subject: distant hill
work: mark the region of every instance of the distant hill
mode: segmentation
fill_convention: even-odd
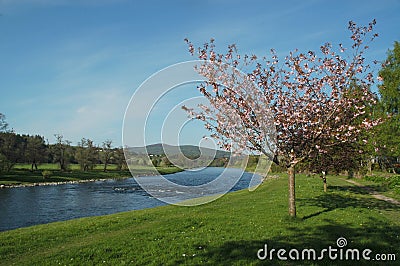
[[[129,152],[140,155],[141,154],[145,154],[162,155],[166,153],[170,155],[175,155],[181,153],[183,153],[186,157],[195,158],[199,157],[202,152],[203,155],[212,156],[216,158],[229,157],[230,153],[226,151],[212,149],[203,147],[199,148],[198,146],[190,145],[186,145],[176,146],[165,144],[152,144],[145,147],[132,147],[128,148]],[[201,148],[201,153],[200,151]]]

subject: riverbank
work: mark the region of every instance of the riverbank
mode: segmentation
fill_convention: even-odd
[[[97,217],[85,218],[30,227],[0,233],[0,264],[9,265],[173,265],[185,264],[190,265],[206,264],[211,265],[259,265],[263,264],[280,265],[295,265],[297,261],[280,261],[275,255],[261,262],[257,257],[257,251],[267,244],[269,249],[314,249],[319,251],[330,246],[336,249],[338,237],[344,237],[347,241],[346,248],[363,250],[367,248],[372,250],[371,259],[376,254],[396,254],[397,264],[400,257],[400,211],[398,206],[376,199],[365,193],[361,193],[355,186],[337,177],[329,177],[328,192],[324,193],[320,178],[297,175],[296,180],[297,205],[298,219],[289,219],[287,215],[287,181],[285,177],[267,180],[254,192],[244,190],[230,193],[211,203],[193,207],[167,206]],[[334,263],[325,253],[324,259],[316,261],[309,260],[301,261],[302,265],[319,265],[331,263],[338,265],[353,265],[356,261],[335,259]],[[375,261],[368,261],[360,259],[358,265],[374,265]],[[384,265],[396,265],[387,260]]]
[[[139,167],[131,171],[127,170],[109,170],[105,172],[101,170],[97,169],[91,171],[69,170],[71,171],[47,170],[46,168],[33,171],[33,172],[26,169],[17,168],[10,171],[11,172],[0,173],[0,189],[32,186],[45,186],[67,184],[83,183],[99,181],[104,181],[112,179],[123,179],[132,177],[147,176],[162,174],[162,175],[175,173],[183,170],[176,167],[158,167],[156,168],[148,166],[150,167]],[[49,175],[45,179],[43,176],[43,171],[49,171]]]
[[[225,191],[222,184],[221,191],[214,186],[195,191],[193,190],[186,194],[182,187],[169,188],[160,184],[160,176],[145,177],[111,180],[82,184],[75,184],[47,187],[43,186],[15,189],[0,189],[0,231],[10,230],[30,226],[93,216],[106,215],[115,213],[156,207],[167,204],[157,198],[163,198],[168,201],[178,203],[191,198],[199,198],[203,196]],[[241,175],[241,171],[236,169],[208,168],[200,171],[188,171],[164,176],[169,180],[177,184],[181,183],[190,186],[196,186],[199,182],[205,183],[211,181],[223,172],[229,171],[232,177]],[[239,190],[247,187],[252,175],[246,172],[236,185],[231,190]],[[146,184],[140,187],[141,182]]]

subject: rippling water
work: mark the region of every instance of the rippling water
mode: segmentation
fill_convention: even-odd
[[[167,204],[155,198],[142,189],[134,178],[120,180],[113,180],[76,184],[69,184],[54,186],[42,186],[0,189],[0,231],[7,230],[34,225],[83,217],[103,215],[126,211],[149,208]],[[159,176],[149,176],[140,178],[146,181],[150,188],[149,192],[154,195],[160,193],[176,202],[190,198],[203,196],[218,193],[221,187],[214,187],[208,190],[197,188],[190,194],[175,189],[170,191],[159,184]],[[186,171],[164,176],[177,184],[189,186],[200,186],[212,181],[223,172],[225,168],[206,168],[200,171]],[[247,188],[253,175],[245,172],[231,191]],[[224,172],[233,178],[241,175],[241,169],[229,169]]]

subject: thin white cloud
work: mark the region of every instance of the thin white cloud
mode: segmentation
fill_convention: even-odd
[[[67,91],[63,96],[55,97],[50,95],[46,97],[32,99],[30,103],[24,106],[25,111],[16,118],[20,120],[14,123],[16,131],[20,133],[41,135],[48,139],[50,143],[54,142],[53,134],[62,134],[66,139],[72,141],[74,145],[83,137],[92,139],[98,144],[107,139],[113,140],[115,146],[121,146],[122,120],[129,96],[126,92],[124,88],[119,88],[106,85],[100,88],[95,88],[84,90],[80,93],[76,94],[69,94]]]
[[[127,1],[125,0],[0,0],[0,5],[4,7],[30,6],[82,6],[92,5],[90,6],[101,5],[113,4],[123,2]]]

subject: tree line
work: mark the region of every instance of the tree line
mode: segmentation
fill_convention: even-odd
[[[77,145],[73,146],[71,141],[65,139],[63,135],[58,134],[54,135],[55,139],[55,144],[50,144],[40,135],[32,135],[17,134],[12,130],[8,130],[8,125],[3,114],[0,113],[0,172],[8,172],[18,163],[31,164],[31,171],[38,169],[38,165],[42,163],[58,163],[60,170],[65,171],[69,170],[70,164],[79,164],[81,170],[86,171],[93,170],[96,165],[103,164],[103,171],[107,171],[110,164],[116,165],[118,170],[127,169],[124,155],[123,147],[112,147],[112,140],[106,140],[100,145],[95,145],[91,139],[83,138],[79,141]]]

